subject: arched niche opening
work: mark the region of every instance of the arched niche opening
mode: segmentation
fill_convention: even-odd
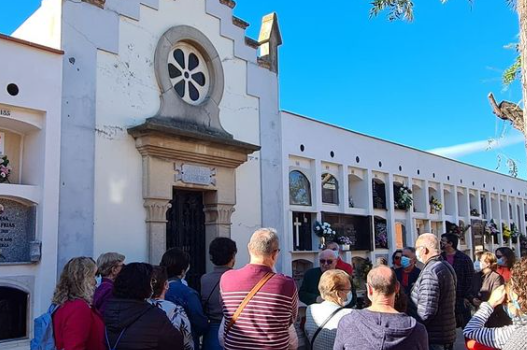
[[[289,172],[289,189],[290,205],[310,206],[312,205],[311,188],[310,182],[304,173],[298,170],[294,170]]]

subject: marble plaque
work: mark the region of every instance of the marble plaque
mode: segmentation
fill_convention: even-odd
[[[187,164],[181,164],[181,166],[176,168],[176,181],[181,181],[188,184],[192,184],[203,185],[207,186],[216,184],[216,180],[215,178],[216,172],[214,168],[207,167]]]
[[[0,263],[25,262],[31,261],[30,254],[30,242],[34,240],[35,226],[35,206],[29,206],[13,200],[0,197]]]

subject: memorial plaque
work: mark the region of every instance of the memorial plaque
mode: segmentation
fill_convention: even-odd
[[[181,164],[180,167],[176,167],[176,181],[181,181],[188,184],[192,184],[203,185],[207,186],[216,184],[216,180],[215,178],[216,172],[214,168],[193,165],[187,164]]]
[[[31,261],[30,254],[30,242],[34,240],[35,232],[35,206],[29,206],[13,200],[4,198],[0,198],[0,263],[21,262],[27,262]]]

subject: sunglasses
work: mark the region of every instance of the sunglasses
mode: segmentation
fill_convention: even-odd
[[[395,255],[394,260],[400,260],[401,258],[401,256],[396,256]]]
[[[321,265],[326,265],[324,264],[331,265],[335,260],[330,259],[324,260],[326,259],[321,259],[319,260]]]

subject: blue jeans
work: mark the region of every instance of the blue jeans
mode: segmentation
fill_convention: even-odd
[[[204,336],[203,343],[203,350],[223,350],[219,343],[218,337],[218,333],[220,325],[219,323],[210,323],[209,328],[207,332]]]

